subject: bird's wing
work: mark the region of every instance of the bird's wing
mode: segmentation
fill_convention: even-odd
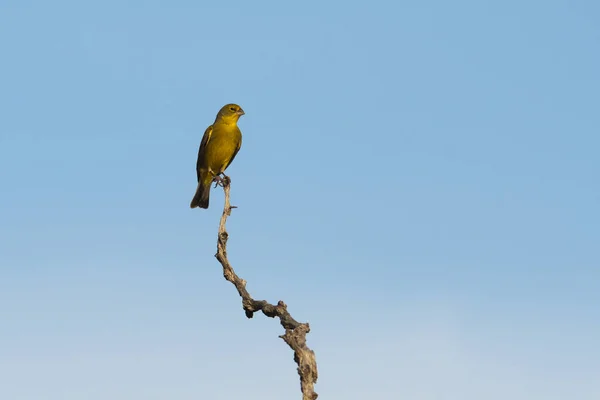
[[[204,158],[205,154],[206,147],[208,143],[210,140],[213,130],[213,126],[211,124],[205,131],[199,147],[197,162],[196,168],[198,181],[200,180],[200,167]]]

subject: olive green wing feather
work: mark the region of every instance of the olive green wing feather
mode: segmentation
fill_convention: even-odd
[[[213,125],[210,125],[205,131],[199,147],[197,162],[196,166],[197,176],[198,182],[200,179],[200,168],[204,160],[206,148],[207,145],[210,140],[213,130]]]

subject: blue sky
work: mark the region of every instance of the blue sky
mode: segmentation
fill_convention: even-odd
[[[312,323],[308,343],[316,352],[320,375],[316,389],[322,398],[452,400],[599,399],[600,366],[600,73],[600,6],[594,1],[456,1],[284,2],[110,1],[97,2],[4,0],[0,5],[0,182],[0,398],[13,400],[188,399],[264,399],[301,398],[291,351],[277,336],[283,332],[277,322],[260,315],[247,321],[233,286],[224,281],[214,254],[223,193],[213,190],[209,210],[188,209],[195,189],[195,162],[200,138],[222,104],[235,101],[247,111],[240,121],[244,145],[228,172],[232,179],[232,202],[239,207],[229,220],[230,260],[256,299],[285,300],[294,318]]]

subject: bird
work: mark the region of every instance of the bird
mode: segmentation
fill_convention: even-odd
[[[224,172],[234,159],[241,147],[242,141],[242,134],[237,124],[240,117],[245,114],[244,110],[237,104],[231,103],[222,107],[218,113],[213,124],[209,126],[205,131],[199,147],[196,169],[198,182],[196,192],[190,204],[192,209],[197,207],[207,209],[209,205],[209,198],[212,181],[220,181],[220,176]]]

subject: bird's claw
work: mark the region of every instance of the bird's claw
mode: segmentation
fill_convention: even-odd
[[[213,177],[213,182],[215,182],[215,188],[218,186],[224,186],[225,184],[230,182],[230,178],[228,176],[221,172]]]
[[[222,177],[219,175],[215,175],[213,178],[213,182],[215,182],[215,184],[214,188],[215,188],[220,185],[222,185],[223,181]]]

